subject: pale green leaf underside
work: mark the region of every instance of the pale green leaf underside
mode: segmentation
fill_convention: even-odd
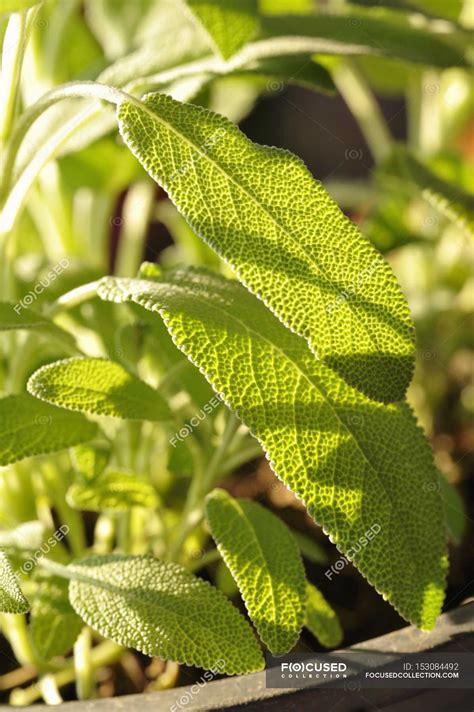
[[[25,522],[12,529],[0,531],[0,548],[16,551],[29,551],[39,549],[47,537],[46,528],[44,524],[36,519],[31,521]]]
[[[158,503],[157,495],[152,485],[137,478],[131,474],[122,472],[113,472],[107,471],[89,484],[73,483],[66,494],[69,505],[77,509],[93,511],[102,511],[107,509],[122,510],[127,510],[134,506],[146,508],[155,508]]]
[[[257,4],[256,0],[187,0],[187,4],[197,19],[202,25],[208,34],[212,43],[224,59],[228,59],[255,36],[258,27]]]
[[[305,341],[285,328],[264,305],[237,283],[197,270],[176,271],[160,281],[103,279],[98,292],[103,298],[119,302],[130,300],[161,314],[177,346],[193,361],[260,441],[276,474],[305,504],[310,514],[377,590],[384,595],[406,619],[425,629],[433,625],[443,600],[446,559],[445,527],[442,503],[435,485],[437,474],[430,449],[406,403],[386,405],[372,401],[348,385],[322,363],[315,360]],[[364,547],[358,543],[375,524],[381,531]]]
[[[179,103],[164,95],[154,94],[147,97],[142,108],[124,101],[117,110],[120,128],[126,142],[153,178],[161,184],[194,230],[232,266],[241,281],[276,313],[286,325],[307,339],[314,353],[349,382],[375,398],[386,401],[402,399],[411,376],[414,354],[413,328],[406,302],[388,264],[343,214],[319,182],[314,180],[300,159],[286,151],[253,144],[228,120],[203,108]]]
[[[71,412],[40,401],[27,394],[21,394],[0,399],[0,465],[6,465],[31,456],[40,455],[58,451],[92,439],[96,435],[97,429],[96,425],[88,420],[81,414]]]
[[[337,615],[319,590],[309,583],[307,585],[307,597],[306,618],[305,625],[323,646],[328,648],[337,647],[342,642],[343,636],[343,632]]]
[[[149,556],[128,556],[119,554],[85,559],[69,566],[72,578],[69,590],[71,604],[78,614],[95,630],[117,643],[134,648],[146,654],[208,669],[216,668],[229,674],[240,674],[263,669],[264,661],[251,627],[235,607],[216,589],[177,564],[161,561]]]
[[[17,614],[27,612],[30,607],[20,588],[17,578],[7,557],[3,551],[0,551],[0,612]]]
[[[57,577],[47,577],[39,586],[32,605],[29,629],[33,645],[40,658],[49,661],[52,657],[66,654],[73,646],[84,624],[82,620],[74,611],[69,602],[68,595],[68,581]]]
[[[128,372],[118,363],[99,358],[71,358],[49,364],[36,371],[30,378],[27,385],[28,391],[36,397],[64,408],[99,415],[104,415],[123,419],[160,421],[169,420],[171,415],[165,399],[147,384]]]
[[[233,498],[224,491],[217,489],[208,496],[206,504],[206,515],[212,535],[225,562],[238,586],[250,617],[263,641],[272,653],[283,653],[291,650],[299,638],[304,618],[306,595],[306,579],[301,557],[296,543],[286,525],[277,517],[257,503]]]
[[[42,331],[70,344],[74,344],[73,337],[50,320],[44,317],[33,310],[28,308],[14,309],[20,305],[7,302],[0,302],[0,331],[21,330],[37,330]]]

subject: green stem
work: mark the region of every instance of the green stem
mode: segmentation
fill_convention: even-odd
[[[60,519],[69,529],[67,535],[70,546],[74,556],[82,556],[86,547],[86,540],[83,521],[80,514],[69,506],[65,499],[65,490],[64,483],[54,463],[46,461],[41,469],[43,474],[46,490],[57,512]]]
[[[221,465],[236,432],[240,425],[240,420],[230,411],[224,432],[218,445],[205,468],[197,468],[192,481],[182,516],[182,522],[177,535],[170,548],[169,555],[170,559],[177,558],[188,535],[192,530],[202,519],[204,510],[203,505],[205,496],[211,488],[220,472]]]
[[[91,652],[91,669],[95,670],[104,666],[112,664],[120,660],[124,652],[124,648],[109,641],[107,641],[94,648]],[[11,692],[9,703],[14,706],[27,706],[39,699],[42,695],[41,683],[36,683],[25,689],[16,689]],[[74,662],[71,662],[62,670],[50,676],[57,688],[60,688],[75,681],[76,673]]]
[[[355,64],[349,60],[343,60],[334,73],[334,81],[342,96],[358,123],[366,142],[370,149],[376,163],[382,162],[392,151],[393,139],[391,135],[379,106],[366,80]]]
[[[144,246],[154,201],[155,187],[151,181],[140,181],[130,187],[124,202],[122,217],[123,221],[118,248],[116,263],[115,274],[122,277],[135,277],[143,258]]]
[[[204,555],[197,560],[192,562],[188,564],[188,568],[193,572],[197,571],[216,561],[220,560],[221,556],[218,549],[212,549],[204,554]]]
[[[32,648],[28,633],[25,616],[21,614],[1,614],[2,628],[16,658],[21,665],[36,665],[36,657]]]
[[[48,674],[40,678],[38,685],[42,696],[47,705],[56,705],[61,704],[63,700],[59,692],[58,686],[56,680],[52,674]]]
[[[74,645],[74,666],[76,677],[76,692],[79,700],[89,699],[94,696],[94,685],[92,659],[92,640],[91,631],[88,627],[84,627]]]
[[[23,11],[10,16],[4,38],[2,56],[2,71],[0,85],[0,140],[2,147],[9,137],[17,104],[19,83],[27,38],[27,12]]]

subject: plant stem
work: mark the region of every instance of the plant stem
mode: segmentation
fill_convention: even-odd
[[[216,478],[219,474],[221,465],[236,432],[240,426],[240,422],[233,412],[229,412],[227,423],[218,446],[215,450],[204,470],[196,472],[193,478],[183,512],[181,525],[176,538],[170,547],[169,556],[171,560],[177,557],[190,531],[199,523],[203,516],[203,505],[204,497],[213,485]]]
[[[193,572],[197,571],[218,560],[221,558],[220,552],[216,549],[212,549],[204,554],[204,555],[197,560],[188,564],[188,568]]]
[[[2,72],[0,82],[0,142],[3,147],[10,134],[18,97],[18,89],[27,36],[27,12],[23,11],[10,16],[4,38],[2,56]]]
[[[94,696],[94,686],[92,660],[91,656],[92,650],[92,642],[91,631],[87,626],[84,627],[74,645],[74,666],[76,677],[76,692],[79,700],[89,699]]]
[[[387,126],[379,106],[366,80],[355,64],[349,60],[343,60],[334,73],[335,83],[345,101],[358,123],[366,142],[370,149],[376,163],[382,162],[390,153],[392,149],[393,139]]]
[[[64,701],[61,696],[55,679],[53,675],[48,674],[40,678],[38,685],[42,696],[47,705],[56,705],[60,704]]]
[[[97,296],[97,288],[99,284],[99,280],[97,280],[78,287],[66,293],[57,299],[52,305],[48,313],[49,318],[54,315],[63,308],[69,309],[74,307]]]
[[[91,651],[91,669],[95,670],[106,665],[112,664],[119,661],[124,652],[124,648],[110,641],[105,641]],[[9,702],[13,706],[26,706],[33,703],[42,696],[41,683],[36,683],[25,689],[16,689],[12,691]],[[70,662],[64,669],[50,676],[58,689],[75,681],[76,673],[74,662]]]
[[[9,643],[18,662],[23,665],[36,665],[36,657],[33,651],[28,634],[25,617],[23,614],[1,614],[2,628],[5,635]]]
[[[144,246],[153,205],[155,189],[151,181],[141,181],[131,186],[125,198],[123,209],[123,223],[120,236],[116,261],[115,274],[122,277],[135,277],[143,258]]]

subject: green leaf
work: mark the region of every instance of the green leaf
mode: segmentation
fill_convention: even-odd
[[[258,27],[257,0],[187,0],[187,4],[206,31],[212,43],[224,59],[228,59],[253,38],[257,31]]]
[[[0,302],[0,331],[21,330],[37,330],[44,331],[46,335],[52,336],[70,345],[74,345],[74,338],[67,332],[62,329],[53,322],[33,310],[26,307],[22,307],[21,303]]]
[[[90,482],[96,479],[103,471],[107,465],[110,457],[110,445],[97,443],[93,445],[80,445],[72,449],[71,454],[71,458],[76,471],[85,480]]]
[[[390,57],[412,62],[442,67],[467,66],[464,54],[450,39],[425,28],[416,28],[405,22],[386,17],[376,17],[362,11],[356,13],[332,15],[328,14],[319,14],[315,16],[280,16],[262,18],[262,31],[265,38],[279,37],[287,42],[292,37],[294,41],[294,52],[298,48],[302,51],[329,54],[360,54]]]
[[[38,3],[41,0],[0,0],[0,13],[9,13],[27,9]]]
[[[35,520],[25,522],[12,529],[0,531],[0,547],[6,549],[11,549],[15,551],[33,551],[41,547],[46,537],[46,527],[42,522]]]
[[[8,396],[0,400],[0,466],[6,465],[31,456],[40,455],[58,451],[92,439],[96,435],[97,426],[80,414],[73,413],[40,401],[26,394]]]
[[[324,564],[328,563],[328,557],[324,549],[315,541],[310,537],[298,531],[292,530],[292,534],[298,545],[302,556],[312,563],[319,564]]]
[[[161,314],[177,346],[198,366],[215,388],[259,440],[275,473],[305,504],[308,511],[339,549],[406,619],[425,629],[433,626],[443,601],[447,561],[443,505],[437,487],[431,489],[438,477],[429,446],[406,402],[386,405],[371,400],[348,385],[313,356],[304,339],[284,328],[261,301],[257,300],[239,284],[199,270],[179,271],[163,277],[163,283],[105,278],[98,287],[100,297],[117,302],[132,301]]]
[[[29,612],[30,607],[28,602],[24,596],[19,585],[17,578],[5,553],[0,550],[0,612],[18,614]]]
[[[456,185],[442,178],[403,148],[397,148],[382,170],[401,179],[405,185],[409,182],[420,191],[423,198],[442,215],[455,224],[469,236],[474,237],[474,195],[466,193]]]
[[[55,656],[65,655],[73,646],[84,624],[82,620],[75,612],[69,602],[68,595],[68,581],[55,576],[51,577],[47,576],[39,585],[32,605],[29,629],[33,646],[41,659],[48,661]]]
[[[299,55],[295,57],[289,56],[281,58],[275,57],[261,58],[243,65],[242,70],[236,70],[240,74],[255,74],[273,78],[273,82],[268,85],[269,90],[280,90],[285,83],[303,86],[314,90],[332,94],[336,92],[336,88],[329,72],[320,64],[314,61],[310,55]]]
[[[119,510],[127,510],[134,506],[153,509],[158,505],[158,498],[152,485],[144,481],[137,479],[133,474],[122,472],[112,472],[108,471],[89,484],[74,483],[68,490],[66,498],[69,505],[76,509],[92,511],[100,511],[108,509]]]
[[[261,638],[272,653],[283,653],[289,651],[297,642],[303,625],[306,595],[306,582],[304,569],[298,547],[286,525],[273,514],[255,502],[233,498],[223,490],[216,489],[206,499],[206,514],[212,535],[223,558],[238,586],[250,617],[254,623]]]
[[[117,110],[120,128],[125,141],[153,178],[159,182],[195,231],[232,266],[241,281],[267,304],[290,328],[306,338],[319,358],[342,375],[346,380],[375,398],[386,401],[402,399],[411,376],[414,356],[413,329],[407,305],[390,267],[343,214],[321,185],[314,180],[300,159],[285,151],[253,144],[237,127],[226,119],[200,107],[181,104],[164,95],[148,95],[142,107],[125,100]]]
[[[147,384],[128,372],[119,363],[99,358],[71,358],[49,364],[37,370],[30,378],[27,385],[28,391],[38,398],[71,410],[125,419],[138,420],[163,421],[170,419],[171,413],[163,397]]]
[[[342,642],[343,636],[343,632],[338,617],[332,608],[318,589],[309,583],[307,585],[307,595],[306,618],[305,625],[323,646],[328,648],[337,647]]]
[[[439,486],[444,505],[446,519],[448,531],[451,540],[457,545],[461,543],[467,527],[467,521],[464,502],[458,489],[455,485],[448,481],[444,475],[440,473],[439,478]]]
[[[179,565],[158,560],[150,556],[115,555],[88,558],[68,566],[72,578],[69,590],[71,604],[78,614],[96,631],[119,644],[137,649],[145,654],[210,669],[217,665],[220,671],[229,674],[238,674],[261,670],[264,663],[259,647],[249,624],[232,604],[216,589],[207,582],[196,577]]]

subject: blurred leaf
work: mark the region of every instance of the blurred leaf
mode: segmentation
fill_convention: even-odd
[[[420,191],[423,198],[442,215],[452,222],[469,235],[474,237],[474,195],[467,194],[455,184],[442,179],[428,167],[402,147],[398,147],[387,162],[384,167],[387,172],[405,182],[409,181]]]
[[[163,421],[170,419],[171,413],[164,398],[147,384],[131,374],[116,362],[98,358],[72,358],[51,363],[37,370],[29,379],[27,388],[35,397],[70,410],[125,419],[138,420]]]
[[[465,505],[457,487],[448,481],[445,476],[440,473],[439,480],[445,511],[448,531],[451,539],[456,545],[460,545],[466,530],[467,522]]]
[[[343,641],[343,631],[337,616],[332,608],[318,589],[314,585],[307,583],[307,590],[306,620],[305,625],[323,646],[329,648],[337,647]]]
[[[41,521],[34,520],[22,523],[18,526],[6,531],[0,531],[0,548],[19,550],[38,550],[42,545],[46,537],[46,527]]]
[[[155,0],[98,0],[86,0],[85,5],[86,18],[92,30],[101,44],[108,59],[114,59],[123,55],[135,42],[137,29],[146,17]]]
[[[0,465],[6,465],[28,457],[59,451],[83,442],[90,440],[96,435],[97,426],[88,420],[81,414],[68,411],[43,402],[27,394],[10,396],[0,399]]]
[[[312,538],[296,530],[292,530],[292,534],[296,541],[303,557],[309,561],[316,564],[324,564],[328,563],[328,557],[324,549]]]
[[[52,657],[64,655],[70,651],[84,625],[83,621],[74,611],[68,600],[68,580],[48,576],[43,579],[38,587],[32,604],[29,627],[32,643],[36,651],[42,660],[49,661]]]
[[[315,4],[314,0],[259,0],[259,9],[262,14],[301,14],[310,13],[313,9]]]
[[[187,0],[188,5],[208,34],[212,43],[224,59],[228,59],[253,38],[257,31],[258,25],[257,0]]]
[[[154,509],[158,503],[157,495],[152,485],[127,472],[107,471],[87,484],[73,483],[68,490],[66,498],[69,505],[75,509],[100,512],[108,509],[125,511],[133,507],[139,507]]]
[[[336,88],[330,74],[323,66],[312,59],[311,55],[300,55],[295,57],[287,56],[283,58],[273,57],[258,59],[243,66],[239,73],[253,73],[275,80],[268,83],[267,88],[274,91],[283,88],[283,84],[289,84],[300,85],[314,90],[332,94],[336,92]]]
[[[80,445],[71,450],[71,459],[76,470],[81,477],[90,483],[97,478],[103,471],[107,465],[109,460],[111,451],[109,444],[102,444]]]
[[[53,337],[70,346],[75,344],[74,337],[47,318],[27,307],[23,307],[19,301],[15,304],[7,302],[0,302],[0,331],[19,330],[38,330],[44,332],[46,336]]]
[[[39,2],[39,0],[0,0],[0,13],[14,12],[25,9],[31,7]]]
[[[307,52],[335,54],[373,54],[401,59],[408,61],[443,67],[458,66],[467,66],[464,54],[448,36],[437,34],[427,29],[419,29],[403,23],[361,13],[357,14],[303,16],[268,17],[261,21],[264,37],[294,38],[294,55],[298,52]]]

